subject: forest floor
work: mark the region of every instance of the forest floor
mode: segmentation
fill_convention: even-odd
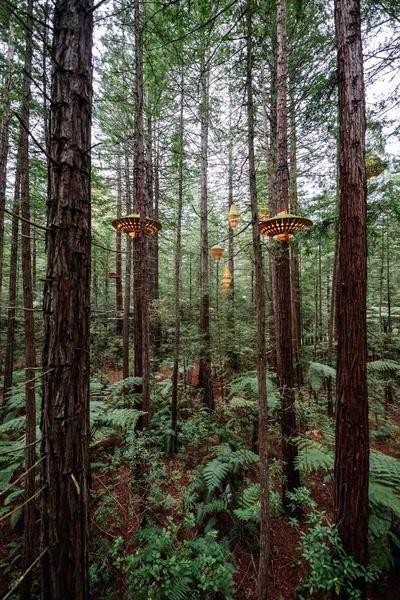
[[[122,463],[111,470],[94,468],[92,472],[92,488],[90,512],[91,518],[91,540],[93,549],[104,539],[111,545],[120,535],[124,541],[124,553],[133,553],[137,547],[135,535],[141,525],[144,512],[160,526],[166,526],[171,516],[176,524],[182,520],[182,493],[189,486],[200,456],[196,447],[188,445],[185,452],[174,456],[162,455],[164,477],[159,487],[162,497],[170,499],[169,508],[158,508],[153,514],[143,500],[146,496],[146,489],[141,495],[141,490],[133,486],[135,475],[128,464]],[[281,514],[270,521],[271,551],[269,575],[270,600],[297,600],[300,581],[306,574],[306,569],[298,548],[301,531],[307,531],[308,525],[300,520],[299,527],[293,527],[288,517]],[[233,541],[231,548],[235,560],[236,572],[234,577],[236,588],[235,600],[257,600],[257,557],[247,535],[243,534]],[[0,598],[9,587],[13,574],[20,566],[20,546],[15,542],[22,539],[23,527],[20,518],[13,529],[7,520],[0,521],[0,566],[7,566],[4,577],[0,577]],[[307,477],[307,484],[319,510],[325,511],[329,518],[333,519],[333,484],[322,472]],[[369,600],[400,600],[400,574],[393,571],[369,592]],[[126,582],[120,570],[116,569],[111,572],[111,590],[105,596],[101,589],[92,595],[92,599],[122,600],[128,597]],[[397,435],[389,439],[371,440],[371,448],[400,460],[400,446]],[[398,407],[390,406],[390,420],[400,433],[400,412]],[[271,455],[280,458],[280,438],[278,434],[271,437]],[[99,446],[91,457],[92,462],[102,461],[110,449]],[[121,380],[122,373],[110,369],[106,374],[111,384]],[[217,381],[214,385],[215,402],[217,406],[221,401],[221,385]],[[198,369],[194,368],[187,376],[190,384],[194,386],[197,382]],[[315,428],[307,432],[307,436],[319,442],[322,434]],[[223,520],[217,524],[222,534],[231,524]],[[159,380],[168,379],[171,374],[166,370],[159,375]],[[257,482],[257,468],[254,464],[250,477]],[[38,536],[39,541],[39,500],[36,500]],[[92,560],[99,560],[95,549],[92,553]],[[320,600],[327,597],[314,594],[313,599]],[[108,504],[104,504],[104,498],[109,499]],[[203,452],[201,460],[206,460]]]

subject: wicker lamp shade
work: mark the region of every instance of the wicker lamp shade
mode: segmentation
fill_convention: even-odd
[[[219,262],[224,252],[224,249],[221,247],[216,245],[211,248],[209,252],[215,262]]]
[[[229,211],[228,216],[228,220],[230,228],[235,229],[237,226],[239,222],[239,213],[237,208],[235,204],[232,204]]]
[[[123,217],[116,219],[112,222],[113,227],[117,229],[120,233],[125,233],[134,238],[140,237],[140,216],[138,213],[134,213],[134,214]],[[161,224],[157,221],[150,218],[146,218],[146,233],[149,235],[153,235],[158,232],[161,228]]]
[[[366,162],[367,179],[372,180],[376,179],[387,167],[389,165],[380,159],[379,155],[373,154],[367,157]]]
[[[228,290],[230,287],[232,280],[232,276],[228,267],[225,267],[222,278],[221,279],[221,286],[223,290]]]
[[[287,213],[281,213],[273,217],[269,218],[264,221],[260,221],[259,226],[259,230],[261,234],[278,239],[281,241],[287,241],[297,232],[306,229],[312,225],[312,220]]]

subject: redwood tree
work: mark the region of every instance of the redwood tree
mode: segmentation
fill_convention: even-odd
[[[367,279],[366,206],[365,131],[366,125],[360,7],[359,0],[335,0],[335,21],[339,85],[339,140],[340,228],[338,284],[339,288],[338,305],[337,405],[335,469],[335,513],[340,535],[345,551],[350,554],[361,564],[366,565],[368,558],[368,494],[369,472],[369,432],[368,428],[366,306]],[[360,580],[359,585],[363,598],[366,598],[365,582]]]
[[[91,136],[93,0],[55,0],[53,27],[50,151],[48,200],[47,271],[44,294],[43,399],[42,404],[42,482],[44,489],[42,496],[42,547],[45,552],[42,562],[42,596],[44,600],[58,600],[62,598],[87,599],[89,595],[88,549],[89,449],[89,393],[90,311],[91,221],[90,156]]]

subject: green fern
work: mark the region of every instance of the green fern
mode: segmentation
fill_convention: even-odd
[[[190,589],[191,580],[188,576],[183,576],[174,580],[172,583],[171,587],[167,593],[168,600],[187,600]]]
[[[316,393],[322,386],[325,380],[331,378],[335,383],[336,379],[336,370],[330,366],[322,363],[310,362],[308,369],[308,380],[311,387]]]
[[[223,462],[216,458],[206,464],[203,472],[206,485],[208,491],[213,492],[217,487],[221,487],[224,480],[230,470],[230,466],[229,463]]]
[[[384,360],[378,360],[367,363],[367,368],[369,372],[376,373],[387,373],[385,372],[398,373],[400,370],[400,364],[393,360],[386,359]]]
[[[334,466],[334,453],[332,449],[325,445],[312,439],[304,438],[297,438],[296,440],[299,450],[298,456],[296,461],[296,465],[299,470],[305,472],[320,471],[318,470],[332,471]]]

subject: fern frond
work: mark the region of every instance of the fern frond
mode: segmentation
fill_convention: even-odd
[[[168,600],[187,600],[190,589],[191,578],[184,576],[174,580],[172,583],[171,587],[167,593]]]
[[[311,439],[305,438],[297,438],[296,441],[298,445],[299,451],[295,466],[301,471],[309,472],[321,470],[331,471],[334,466],[334,454],[332,449],[321,443]]]
[[[397,373],[400,371],[400,364],[393,360],[385,359],[387,360],[378,360],[367,363],[367,368],[369,372],[373,372],[384,373],[386,372]]]
[[[217,487],[221,487],[224,480],[230,469],[229,463],[222,462],[216,458],[206,464],[203,472],[206,485],[208,491],[211,492]]]
[[[336,381],[336,370],[330,366],[322,363],[310,362],[308,369],[308,380],[312,389],[316,392],[321,388],[325,380],[331,377],[333,381]]]
[[[400,461],[392,457],[379,452],[371,452],[370,459],[370,476],[372,481],[384,485],[392,487],[400,487]]]

